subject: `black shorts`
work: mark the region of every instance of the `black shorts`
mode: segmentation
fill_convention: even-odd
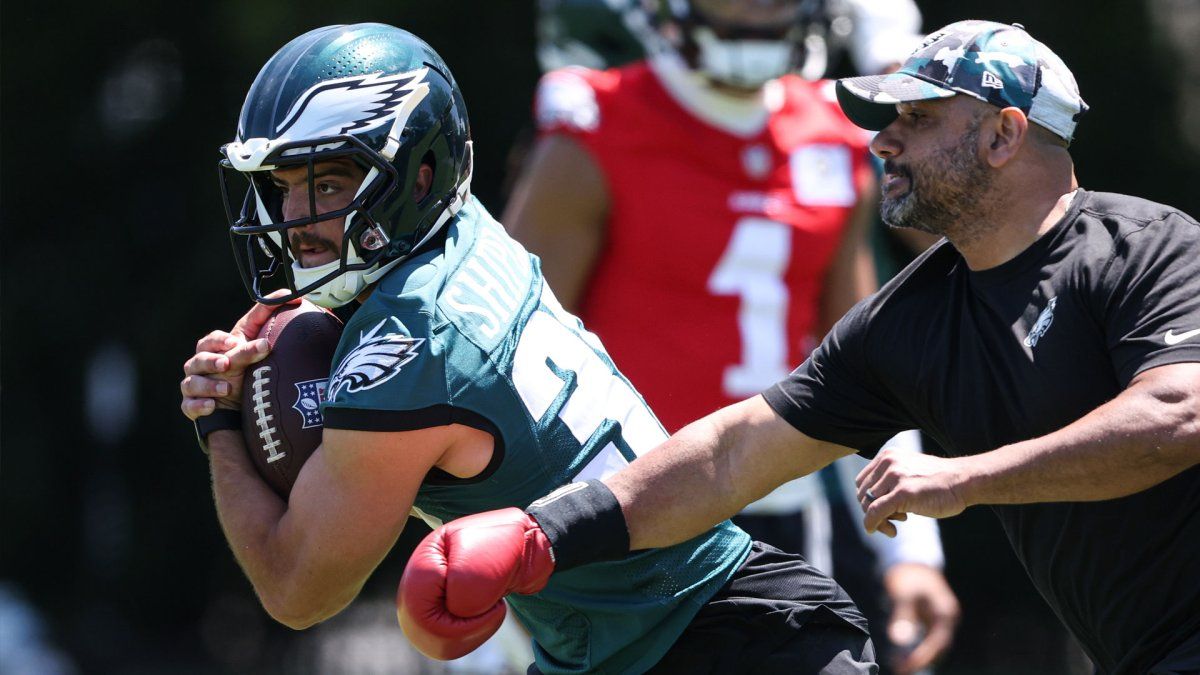
[[[852,512],[838,493],[828,498],[830,535],[827,554],[832,564],[832,576],[853,600],[868,622],[877,656],[886,660],[896,649],[889,643],[886,628],[890,610],[890,603],[887,598],[876,553],[863,538],[859,514]],[[731,520],[756,540],[769,544],[787,552],[805,554],[809,543],[806,520],[803,513],[774,515],[753,515],[739,514]],[[835,468],[831,466],[822,470],[822,478],[828,495],[830,490],[825,473]],[[880,668],[882,673],[892,672],[885,666]]]
[[[834,582],[798,556],[755,541],[747,560],[724,587],[704,605],[678,640],[650,672],[655,674],[752,673],[758,674],[785,673],[796,675],[854,675],[878,673],[873,648],[864,618],[847,594]]]

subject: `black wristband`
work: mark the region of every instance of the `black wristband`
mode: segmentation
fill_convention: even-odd
[[[628,529],[618,501],[611,491],[598,479],[564,486],[531,504],[525,511],[536,520],[551,542],[556,572],[594,562],[623,559],[628,553],[630,544]]]
[[[241,410],[215,409],[212,413],[195,419],[196,434],[202,450],[208,455],[207,436],[211,433],[218,430],[241,430],[243,427]]]

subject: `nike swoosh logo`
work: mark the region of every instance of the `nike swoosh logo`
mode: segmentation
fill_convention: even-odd
[[[1174,345],[1180,343],[1198,335],[1200,335],[1200,329],[1196,329],[1176,334],[1175,334],[1172,329],[1167,331],[1164,337],[1164,340],[1167,345]]]

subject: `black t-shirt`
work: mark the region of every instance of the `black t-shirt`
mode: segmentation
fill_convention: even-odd
[[[892,434],[914,427],[926,431],[951,455],[976,454],[1058,430],[1118,395],[1140,371],[1165,364],[1200,361],[1200,313],[1200,224],[1177,210],[1132,197],[1079,190],[1064,218],[1017,257],[995,268],[973,273],[947,241],[935,246],[874,295],[853,308],[805,363],[763,395],[771,406],[792,425],[810,437],[855,448],[871,457]],[[994,506],[1010,541],[1038,589],[1103,672],[1144,672],[1169,650],[1200,630],[1200,465],[1139,494],[1101,502]]]

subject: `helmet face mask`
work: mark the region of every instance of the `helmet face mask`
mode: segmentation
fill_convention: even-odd
[[[380,24],[324,27],[298,37],[276,53],[259,74],[245,101],[235,141],[222,147],[221,185],[235,256],[247,290],[256,301],[277,304],[303,296],[327,308],[346,304],[445,226],[468,198],[472,162],[465,103],[447,67],[429,46],[405,31]],[[347,205],[321,213],[316,192],[324,163],[349,161],[366,174]],[[343,218],[338,260],[303,268],[289,243],[301,239],[300,230]],[[270,172],[299,167],[306,170],[308,208],[285,221],[282,194]],[[432,168],[432,182],[420,201],[412,197],[422,163]],[[235,181],[245,188],[245,198],[237,198]],[[265,296],[279,288],[288,292],[269,299]]]
[[[283,196],[268,170],[238,172],[226,158],[219,163],[222,191],[237,263],[251,295],[260,301],[279,303],[307,295],[347,272],[361,272],[379,264],[389,253],[390,238],[380,225],[382,208],[399,189],[400,180],[394,167],[352,135],[324,139],[323,145],[339,143],[343,148],[272,160],[274,168],[305,167],[309,207],[303,215],[288,220],[283,217]],[[366,172],[351,201],[345,207],[321,212],[316,203],[319,164],[350,158]],[[299,238],[291,231],[338,219],[344,219],[338,260],[310,269],[302,269],[289,242]],[[235,194],[229,187],[237,183],[245,185],[245,195],[239,207],[232,199]],[[266,295],[278,288],[289,289],[289,294],[267,299]],[[280,148],[279,155],[298,146],[290,144]]]
[[[769,81],[800,69],[806,56],[805,43],[814,18],[821,10],[821,3],[811,0],[665,0],[665,14],[676,25],[670,28],[677,48],[694,69],[703,74],[714,84],[748,92],[758,90]]]
[[[713,29],[706,26],[699,26],[692,30],[692,37],[697,47],[698,66],[710,79],[720,84],[744,90],[757,90],[770,81],[795,70],[798,61],[796,45],[781,40],[757,39],[748,38],[726,39],[719,38]]]

